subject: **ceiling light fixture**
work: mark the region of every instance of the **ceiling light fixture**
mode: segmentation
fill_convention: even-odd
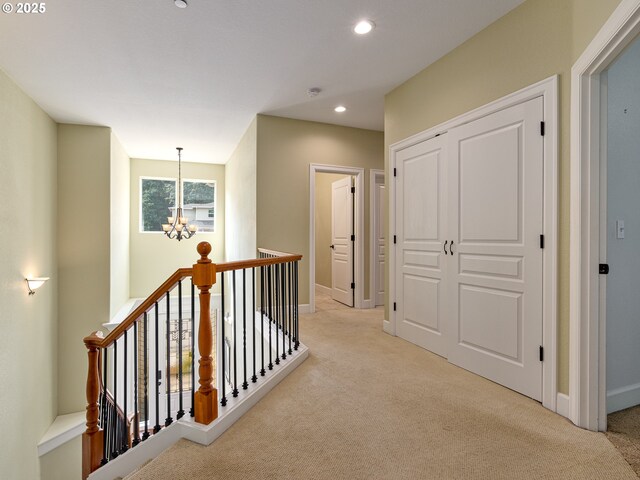
[[[347,110],[345,106],[340,105],[336,107],[335,107],[334,111],[338,113],[342,113],[346,111]]]
[[[315,97],[320,94],[321,90],[320,88],[314,87],[313,88],[309,88],[307,91],[307,95],[310,97]]]
[[[188,5],[186,0],[174,0],[174,4],[179,8],[183,9],[187,7]]]
[[[168,224],[163,224],[162,227],[164,232],[168,238],[180,240],[183,239],[188,239],[195,235],[197,230],[197,226],[192,224],[187,225],[189,219],[183,216],[181,166],[181,155],[182,147],[177,147],[179,162],[178,195],[175,207],[170,210],[174,211],[175,216],[168,217]]]
[[[354,30],[355,33],[362,35],[369,33],[375,26],[375,25],[372,21],[368,20],[362,20],[355,25]]]

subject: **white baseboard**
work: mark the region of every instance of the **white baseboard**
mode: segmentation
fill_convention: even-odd
[[[640,384],[634,384],[619,388],[607,392],[607,414],[628,408],[640,404]]]
[[[570,415],[570,398],[568,395],[561,393],[557,393],[556,408],[556,413],[568,419]]]
[[[298,309],[299,314],[307,314],[311,313],[310,306],[310,304],[299,304]]]
[[[315,286],[316,290],[317,290],[325,294],[330,295],[332,294],[332,289],[323,285],[317,284],[316,282]]]
[[[208,425],[202,425],[195,423],[191,417],[187,416],[176,422],[168,428],[164,428],[159,432],[140,444],[114,459],[91,474],[88,478],[92,480],[110,480],[120,477],[124,477],[174,444],[181,438],[185,438],[203,445],[209,445],[237,421],[252,407],[307,358],[309,353],[308,347],[300,343],[298,350],[292,355],[287,355],[287,360],[283,361],[272,371],[267,371],[265,381],[248,391],[241,390],[237,399],[229,396],[227,406],[219,408],[220,416],[215,421]]]
[[[396,336],[394,331],[393,330],[391,322],[385,319],[384,321],[383,319],[383,331],[393,336]]]

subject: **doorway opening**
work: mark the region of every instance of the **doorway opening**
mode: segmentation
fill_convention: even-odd
[[[624,0],[617,8],[572,68],[571,196],[570,281],[570,335],[569,382],[570,418],[577,425],[587,429],[605,431],[607,427],[607,397],[616,392],[608,392],[607,369],[607,330],[610,326],[607,321],[607,282],[615,283],[607,273],[608,257],[608,240],[621,246],[630,244],[632,229],[622,216],[626,214],[621,210],[616,213],[609,226],[607,216],[607,119],[604,113],[608,110],[607,91],[608,70],[640,33],[640,0]],[[624,229],[625,240],[617,238],[619,233],[610,229],[617,226]]]
[[[365,304],[365,271],[364,252],[365,248],[364,187],[364,169],[360,168],[331,165],[310,164],[310,190],[309,261],[309,313],[315,312],[315,291],[317,282],[316,267],[316,258],[318,254],[322,259],[327,253],[331,254],[331,245],[336,243],[322,244],[317,244],[316,232],[317,186],[328,182],[318,181],[318,175],[327,174],[334,174],[345,178],[349,178],[354,190],[352,195],[353,207],[352,215],[353,233],[349,235],[347,246],[343,246],[343,253],[350,253],[352,261],[351,279],[348,286],[351,294],[352,304],[355,308],[364,308]],[[347,266],[341,277],[348,278],[349,274]],[[323,282],[327,283],[324,272],[321,272]],[[348,219],[343,219],[345,224],[349,224]]]

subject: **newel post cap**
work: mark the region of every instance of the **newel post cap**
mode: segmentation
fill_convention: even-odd
[[[94,331],[92,334],[84,338],[83,341],[86,347],[89,348],[93,347],[97,348],[101,347],[104,337],[102,331]]]
[[[212,286],[216,281],[215,274],[216,276],[216,270],[215,266],[208,257],[212,250],[211,245],[207,242],[200,242],[197,247],[197,250],[201,257],[193,267],[193,271],[192,275],[194,285],[201,287]]]

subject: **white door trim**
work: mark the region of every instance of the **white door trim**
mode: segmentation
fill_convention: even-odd
[[[555,412],[557,401],[557,247],[558,213],[558,75],[546,79],[436,126],[393,144],[389,148],[389,159],[387,176],[390,180],[387,184],[389,190],[388,233],[390,247],[388,251],[389,269],[389,320],[384,320],[383,328],[388,333],[396,335],[396,320],[393,308],[396,292],[395,278],[391,272],[395,272],[396,265],[395,248],[391,241],[395,232],[395,193],[394,171],[396,154],[401,150],[444,133],[450,129],[537,97],[543,96],[545,130],[544,153],[544,204],[543,209],[544,223],[545,247],[543,251],[543,344],[545,351],[545,360],[543,364],[543,377],[542,400],[543,406]]]
[[[355,207],[354,211],[355,219],[355,250],[354,254],[355,276],[355,308],[364,308],[364,208],[364,168],[317,164],[309,164],[309,190],[310,194],[309,203],[310,207],[309,228],[309,313],[315,313],[315,211],[315,173],[334,173],[355,176]]]
[[[369,289],[370,307],[375,309],[376,303],[376,281],[375,283],[376,274],[377,256],[375,247],[376,243],[375,235],[377,220],[377,213],[375,207],[377,204],[375,200],[376,194],[376,185],[379,179],[382,179],[382,183],[385,184],[385,177],[384,170],[372,169],[371,168],[369,176],[370,181],[369,190],[370,194],[369,198],[370,220],[370,227],[369,231],[370,241],[370,270],[369,268],[370,276]],[[388,241],[387,239],[386,248],[388,251]]]
[[[640,0],[623,0],[571,69],[571,94],[570,243],[570,343],[569,374],[570,419],[578,426],[592,430],[606,429],[605,371],[604,316],[600,310],[603,303],[598,268],[600,262],[601,154],[601,74],[640,32]]]

